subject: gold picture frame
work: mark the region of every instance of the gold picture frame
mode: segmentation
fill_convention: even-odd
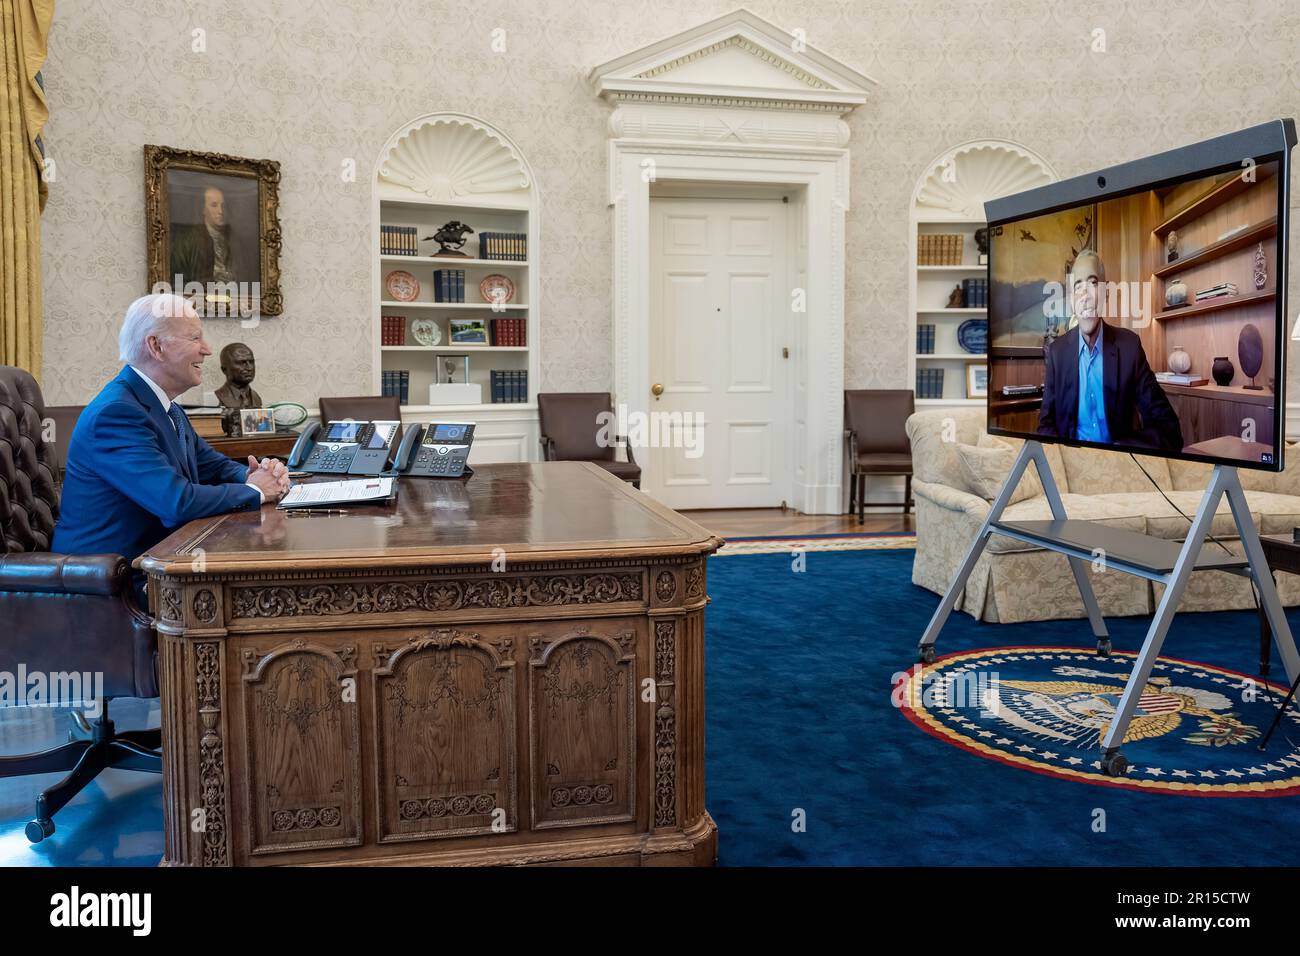
[[[280,171],[278,162],[145,144],[144,163],[148,291],[171,291],[191,299],[204,317],[274,316],[283,313],[279,262],[282,240],[278,216]]]

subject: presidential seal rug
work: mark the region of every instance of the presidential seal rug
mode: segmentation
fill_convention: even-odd
[[[940,657],[931,665],[917,665],[895,679],[895,704],[920,729],[967,752],[1013,767],[1089,784],[1202,796],[1237,797],[1285,796],[1300,793],[1300,746],[1300,711],[1292,704],[1263,754],[1256,748],[1268,730],[1287,688],[1213,665],[1164,657],[1157,660],[1121,749],[1131,766],[1124,778],[1110,778],[1100,769],[1101,745],[1135,661],[1135,653],[1118,651],[1106,659],[1079,647],[1031,646],[960,651]]]

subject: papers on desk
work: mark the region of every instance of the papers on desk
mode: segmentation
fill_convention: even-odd
[[[372,503],[390,499],[394,496],[393,477],[375,477],[347,480],[301,484],[293,486],[277,506],[281,509],[338,507],[342,505]]]

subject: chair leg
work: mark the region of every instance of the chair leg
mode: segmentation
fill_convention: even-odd
[[[118,732],[117,740],[134,743],[150,750],[161,750],[161,729],[157,728]]]
[[[848,514],[852,515],[856,509],[856,500],[857,474],[851,470],[850,474],[849,487],[850,495],[848,505]]]
[[[92,744],[90,740],[78,739],[48,751],[38,753],[0,757],[0,778],[6,777],[66,771],[75,767]]]
[[[909,515],[912,502],[911,489],[911,475],[905,475],[905,489],[903,515]]]
[[[859,483],[858,488],[858,524],[864,524],[865,508],[865,483],[866,474],[859,474],[858,479]]]
[[[104,769],[110,765],[110,749],[104,742],[95,742],[84,752],[74,768],[64,779],[39,795],[36,801],[36,823],[43,826],[47,824],[52,832],[52,816],[70,801]]]

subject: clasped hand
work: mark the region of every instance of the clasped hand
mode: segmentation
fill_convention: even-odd
[[[246,481],[259,489],[267,501],[276,502],[287,493],[290,487],[290,481],[287,467],[277,459],[263,458],[260,462],[250,454],[248,459],[249,465]]]

